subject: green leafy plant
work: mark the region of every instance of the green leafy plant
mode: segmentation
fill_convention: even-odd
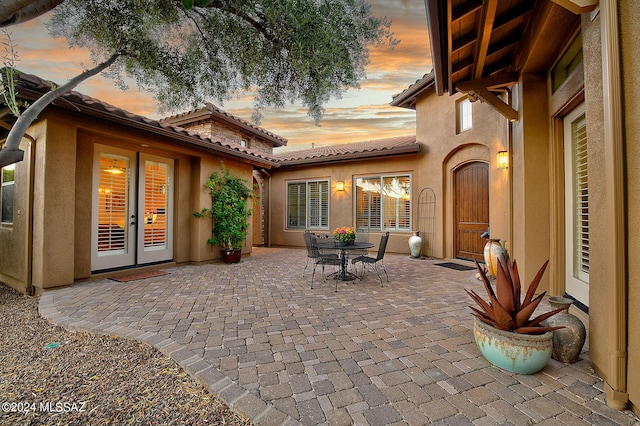
[[[498,329],[524,334],[540,334],[558,329],[563,327],[545,327],[538,325],[544,320],[562,311],[567,308],[556,309],[542,314],[532,319],[532,315],[542,300],[546,292],[534,297],[536,290],[548,264],[548,260],[544,263],[531,283],[523,299],[521,301],[521,284],[516,262],[511,263],[508,254],[499,257],[495,293],[492,287],[486,273],[475,260],[476,265],[488,295],[488,303],[472,290],[464,289],[467,293],[478,305],[480,309],[470,306],[473,311],[473,315],[483,322]]]
[[[212,200],[212,205],[211,209],[206,208],[193,214],[197,217],[211,217],[213,220],[212,237],[207,240],[209,244],[219,246],[223,249],[242,249],[247,234],[248,226],[247,219],[252,215],[252,210],[247,207],[247,199],[254,197],[253,191],[243,179],[232,175],[222,164],[222,171],[213,173],[204,184],[209,190]]]
[[[356,237],[356,233],[355,228],[351,227],[339,227],[334,230],[333,235],[335,240],[343,242],[354,241]]]

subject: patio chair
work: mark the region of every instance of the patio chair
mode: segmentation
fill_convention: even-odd
[[[318,265],[322,265],[322,271],[323,281],[326,282],[325,267],[327,265],[333,265],[340,269],[342,264],[342,259],[335,253],[326,253],[318,247],[316,236],[312,234],[310,237],[312,256],[314,264],[312,275],[311,286],[313,290],[316,269]],[[335,272],[335,291],[337,292],[338,281],[340,276],[339,272]]]
[[[310,231],[306,229],[303,233],[303,237],[307,254],[307,258],[303,272],[302,276],[304,277],[307,268],[310,260],[314,261],[314,255],[311,242],[311,238],[314,234]]]
[[[355,242],[362,242],[369,243],[369,227],[361,227],[356,229],[356,237]],[[369,249],[361,249],[359,250],[351,250],[347,253],[349,254],[349,259],[361,256],[367,256],[369,253]],[[355,264],[351,263],[353,264],[355,268]]]
[[[387,282],[389,282],[389,278],[383,261],[389,236],[389,232],[386,232],[381,238],[376,257],[365,255],[358,256],[352,259],[352,264],[362,263],[362,276],[364,276],[365,268],[366,265],[373,265],[375,271],[380,281],[382,288],[384,285],[381,276],[378,270],[377,265],[379,263],[384,271],[386,276]]]

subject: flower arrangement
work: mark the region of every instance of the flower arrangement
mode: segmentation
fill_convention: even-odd
[[[333,235],[336,241],[345,242],[350,242],[355,240],[356,236],[356,230],[352,227],[340,227],[333,230]]]

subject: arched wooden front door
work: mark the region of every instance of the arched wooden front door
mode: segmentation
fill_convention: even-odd
[[[464,165],[454,171],[454,248],[455,258],[483,260],[483,249],[486,241],[481,238],[481,234],[489,229],[489,195],[488,164],[483,162],[472,162]]]

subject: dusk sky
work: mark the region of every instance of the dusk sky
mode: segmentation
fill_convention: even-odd
[[[336,143],[343,143],[415,134],[415,111],[389,106],[393,95],[399,93],[432,69],[424,4],[424,0],[372,0],[374,15],[386,16],[392,20],[392,30],[400,43],[393,51],[387,47],[373,48],[370,54],[370,63],[367,68],[367,79],[361,82],[359,90],[353,89],[344,94],[342,99],[334,100],[327,104],[324,118],[319,128],[302,105],[289,105],[283,109],[265,109],[260,126],[287,139],[289,149],[302,149]],[[81,49],[69,49],[65,39],[52,39],[48,35],[45,25],[48,15],[36,20],[8,28],[19,55],[16,67],[21,70],[58,83],[63,83],[91,65],[89,55]],[[97,76],[78,86],[75,90],[131,112],[156,119],[161,117],[157,110],[158,106],[151,93],[138,91],[134,86],[123,92],[108,78]],[[217,106],[232,114],[249,121],[252,114],[252,100],[249,96],[235,97],[231,100]]]

